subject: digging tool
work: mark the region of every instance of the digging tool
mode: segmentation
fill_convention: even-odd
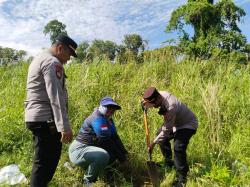
[[[160,178],[159,165],[152,161],[152,154],[149,150],[150,144],[150,137],[148,125],[147,114],[147,109],[143,109],[144,113],[144,124],[145,128],[146,140],[148,152],[148,159],[147,163],[148,173],[153,186],[156,187],[160,186]]]

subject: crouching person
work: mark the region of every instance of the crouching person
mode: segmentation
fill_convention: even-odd
[[[119,160],[121,164],[127,160],[127,152],[117,133],[115,125],[112,116],[116,110],[122,109],[111,97],[105,96],[100,102],[100,106],[94,109],[93,113],[86,119],[82,125],[76,138],[72,143],[69,148],[69,157],[72,162],[86,170],[84,175],[83,182],[86,184],[94,183],[97,179],[100,173],[104,170],[106,166],[112,163],[116,160]]]

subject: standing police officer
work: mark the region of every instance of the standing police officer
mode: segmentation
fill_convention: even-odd
[[[62,143],[69,143],[72,139],[72,132],[67,113],[67,107],[68,97],[65,82],[66,77],[63,66],[70,58],[72,56],[76,57],[75,51],[77,47],[77,43],[67,36],[65,35],[60,35],[56,38],[56,42],[51,47],[51,48],[43,52],[35,58],[30,65],[29,68],[27,80],[27,98],[25,102],[25,120],[27,128],[32,131],[35,153],[33,159],[33,164],[30,185],[33,187],[46,187],[53,177],[60,158]]]

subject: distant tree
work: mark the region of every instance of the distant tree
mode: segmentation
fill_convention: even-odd
[[[238,7],[230,0],[222,0],[216,4],[217,11],[220,12],[221,24],[223,28],[219,36],[223,39],[222,40],[220,47],[227,50],[229,53],[233,50],[238,50],[245,46],[246,44],[246,38],[241,32],[240,27],[239,29],[238,24],[240,21],[242,16],[245,16],[245,12],[242,8]]]
[[[225,51],[230,52],[233,50],[238,50],[246,44],[246,40],[245,36],[241,34],[241,32],[237,24],[240,20],[241,17],[245,15],[244,10],[238,7],[234,4],[232,0],[222,0],[215,4],[213,0],[188,0],[188,3],[176,9],[172,14],[169,23],[166,28],[166,32],[178,31],[179,47],[188,53],[196,57],[209,58],[215,48],[220,48]],[[194,34],[191,38],[185,29],[184,25],[191,25],[194,30]]]
[[[15,54],[15,58],[18,60],[24,59],[22,58],[27,55],[27,52],[23,50],[17,50]]]
[[[97,40],[97,39],[93,41],[91,46],[89,47],[88,52],[89,53],[94,57],[98,57],[99,59],[108,58],[110,60],[114,60],[116,52],[117,46],[114,42],[110,41]]]
[[[141,36],[137,34],[128,34],[130,35],[125,35],[124,38],[123,42],[125,47],[136,55],[137,55],[140,49],[141,49],[143,52],[145,48],[145,44]]]
[[[55,38],[60,34],[64,34],[67,35],[66,26],[66,25],[62,23],[57,20],[53,20],[49,22],[48,23],[44,28],[43,32],[45,35],[48,34],[50,35],[50,39],[52,44],[55,42]]]
[[[11,48],[5,47],[1,47],[0,45],[0,57],[1,61],[0,63],[3,64],[7,64],[14,61],[18,61],[23,60],[24,56],[27,54],[26,51],[22,50],[18,50]]]
[[[250,43],[248,43],[245,45],[244,52],[245,52],[250,54]]]
[[[119,63],[126,63],[130,61],[133,61],[138,63],[142,63],[143,61],[143,53],[146,48],[148,44],[148,41],[144,40],[143,40],[141,36],[137,34],[129,34],[124,36],[123,45],[125,49],[125,52],[123,49],[122,53],[118,53],[119,55]]]
[[[1,47],[0,50],[0,58],[4,58],[8,59],[6,58],[13,59],[14,61],[15,53],[15,49],[9,48],[8,47],[4,48]]]
[[[34,57],[33,56],[29,56],[29,58],[27,60],[28,63],[31,63],[33,61]]]
[[[213,4],[214,0],[188,0],[188,2],[207,2],[211,4]]]
[[[118,63],[123,64],[127,63],[128,58],[127,57],[128,54],[126,54],[126,47],[123,45],[117,45],[116,52],[115,62]]]
[[[89,51],[87,51],[89,47],[89,45],[87,41],[82,41],[84,42],[81,42],[78,46],[76,50],[77,58],[77,60],[80,62],[84,62],[82,61],[86,60],[87,56],[87,52]]]
[[[117,49],[117,54],[121,54],[125,53],[126,49],[127,48],[123,45],[117,45],[116,51]]]

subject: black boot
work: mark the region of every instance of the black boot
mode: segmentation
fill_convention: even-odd
[[[175,187],[184,187],[186,183],[187,179],[186,180],[186,176],[181,175],[177,175],[177,177],[174,181],[172,186]]]

